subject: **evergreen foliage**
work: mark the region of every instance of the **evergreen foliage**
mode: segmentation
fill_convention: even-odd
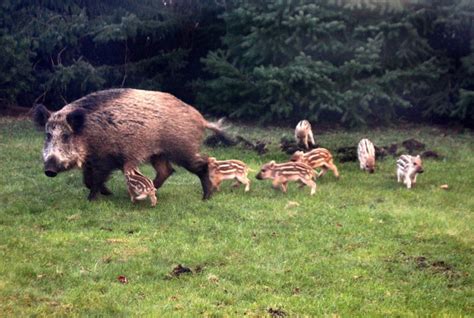
[[[342,123],[347,126],[382,124],[402,118],[413,120],[474,122],[474,49],[473,28],[474,6],[470,0],[319,0],[274,1],[212,0],[160,0],[110,0],[100,1],[78,0],[55,1],[47,0],[4,0],[0,5],[0,107],[10,102],[29,107],[35,102],[41,102],[55,109],[92,91],[112,87],[130,87],[167,91],[200,108],[206,113],[267,122],[277,120],[298,120],[304,117],[314,122]]]
[[[144,0],[140,1],[124,0],[91,1],[81,0],[53,1],[45,0],[37,1],[24,0],[20,1],[3,1],[0,7],[0,42],[3,59],[0,63],[0,99],[30,107],[36,100],[45,103],[51,108],[57,108],[92,91],[110,87],[133,87],[168,91],[188,100],[192,99],[187,83],[197,78],[201,71],[199,59],[216,46],[215,38],[206,35],[210,28],[217,38],[223,33],[216,28],[217,15],[224,9],[212,1],[160,1]]]
[[[210,53],[203,61],[212,78],[205,82],[199,82],[198,102],[217,113],[239,118],[259,118],[263,121],[306,118],[316,122],[337,121],[349,126],[386,123],[403,115],[412,119],[428,118],[433,119],[450,117],[460,120],[472,120],[472,50],[466,43],[472,36],[474,7],[466,1],[440,1],[429,6],[416,2],[403,6],[401,2],[363,1],[299,1],[254,2],[237,1],[234,8],[223,15],[228,30],[223,40],[225,47]]]

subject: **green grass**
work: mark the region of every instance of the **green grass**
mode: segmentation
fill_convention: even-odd
[[[435,128],[324,133],[316,135],[317,141],[329,149],[356,144],[361,137],[368,136],[377,144],[390,144],[414,136],[445,156],[444,161],[425,160],[425,170],[414,189],[408,190],[395,182],[395,159],[389,158],[379,164],[375,175],[360,172],[356,163],[337,164],[342,176],[338,182],[330,172],[319,181],[316,196],[309,197],[309,188],[299,189],[292,183],[287,194],[272,190],[269,182],[254,180],[255,172],[251,172],[252,190],[245,195],[242,189],[232,189],[228,182],[208,202],[201,201],[201,188],[197,177],[181,169],[158,191],[158,205],[152,209],[147,201],[132,205],[128,198],[122,174],[115,173],[109,183],[114,195],[92,203],[87,202],[80,171],[66,172],[53,179],[43,175],[41,159],[42,136],[26,121],[0,119],[0,316],[63,315],[244,316],[265,316],[269,308],[280,309],[290,316],[340,315],[345,316],[471,316],[474,309],[473,277],[474,143],[472,134],[446,134]],[[216,157],[241,159],[257,170],[261,164],[270,160],[284,161],[288,156],[278,151],[278,140],[283,135],[291,136],[291,130],[276,128],[259,129],[239,126],[231,129],[247,136],[271,141],[271,151],[262,157],[239,148],[203,149]],[[166,276],[179,263],[196,272],[171,279]],[[120,275],[126,276],[130,283],[122,284],[116,279]],[[145,166],[142,170],[151,177],[152,170]],[[438,188],[445,183],[449,185],[449,191]]]

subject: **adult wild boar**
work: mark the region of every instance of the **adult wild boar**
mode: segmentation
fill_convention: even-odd
[[[159,188],[174,171],[170,162],[178,164],[199,177],[203,188],[203,199],[208,199],[212,191],[212,186],[208,176],[207,156],[200,155],[199,150],[206,128],[222,134],[219,123],[210,123],[194,108],[175,97],[166,93],[133,89],[109,89],[90,94],[67,105],[57,112],[49,112],[43,105],[37,105],[34,109],[34,120],[37,126],[44,129],[46,134],[43,151],[44,170],[47,177],[55,177],[57,173],[77,167],[82,168],[85,187],[90,189],[88,200],[94,200],[99,192],[105,195],[111,194],[105,184],[112,171],[119,169],[123,170],[127,167],[133,167],[149,161],[156,170],[155,187]]]

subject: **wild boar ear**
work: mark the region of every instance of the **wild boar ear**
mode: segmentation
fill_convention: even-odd
[[[72,129],[74,133],[79,134],[81,133],[85,125],[86,117],[86,112],[82,109],[76,109],[68,114],[65,119]]]
[[[38,129],[44,129],[45,126],[51,114],[44,105],[40,104],[36,104],[33,109],[33,120],[35,124]]]

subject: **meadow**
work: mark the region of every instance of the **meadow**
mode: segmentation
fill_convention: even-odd
[[[442,155],[442,160],[424,160],[425,173],[419,176],[417,185],[411,191],[396,182],[394,157],[379,162],[374,176],[361,172],[356,162],[342,163],[336,161],[342,177],[337,181],[331,172],[317,181],[317,195],[309,196],[309,188],[299,189],[291,183],[287,194],[271,189],[270,181],[258,181],[251,171],[251,192],[231,188],[229,181],[208,201],[202,201],[200,183],[196,176],[180,168],[158,192],[158,205],[152,209],[147,201],[133,205],[128,198],[123,175],[117,171],[108,183],[114,194],[91,203],[86,200],[87,190],[82,184],[82,173],[77,170],[63,173],[54,178],[47,178],[42,171],[41,152],[43,137],[28,120],[0,118],[0,316],[96,315],[101,316],[267,316],[471,316],[474,311],[474,141],[472,133],[451,131],[434,127],[320,132],[315,135],[317,142],[329,149],[354,145],[363,137],[368,137],[377,144],[384,145],[414,137]],[[242,159],[255,170],[269,160],[284,161],[289,157],[279,150],[278,143],[282,136],[292,137],[292,129],[273,127],[261,128],[235,125],[229,130],[247,137],[271,142],[268,153],[261,156],[241,148],[204,148],[203,152],[221,159]],[[179,264],[190,269],[190,273],[174,275],[172,270]],[[153,175],[149,165],[141,170],[149,176]],[[441,184],[448,184],[449,190],[440,189]]]

